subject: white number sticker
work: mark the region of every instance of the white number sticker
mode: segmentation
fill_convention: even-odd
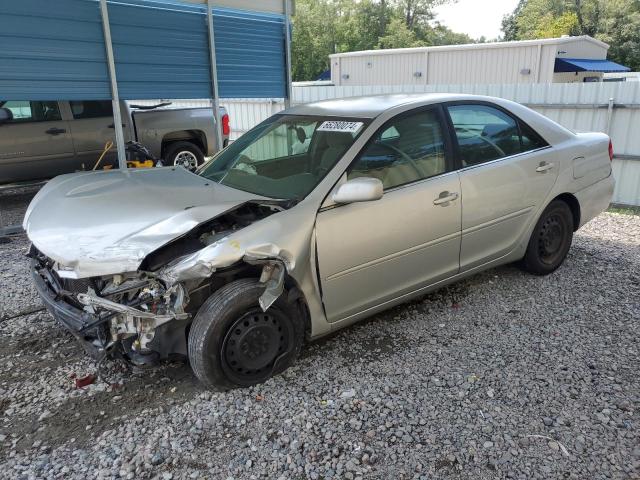
[[[318,127],[317,131],[334,132],[340,132],[356,134],[361,128],[363,126],[363,122],[337,121],[325,121]]]

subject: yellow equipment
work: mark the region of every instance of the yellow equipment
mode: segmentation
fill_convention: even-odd
[[[152,159],[147,159],[143,160],[127,160],[127,168],[153,168],[155,165],[155,161]],[[112,141],[107,141],[102,152],[92,170],[97,170],[104,157],[114,145]],[[106,165],[101,168],[104,170],[111,170],[113,165]]]

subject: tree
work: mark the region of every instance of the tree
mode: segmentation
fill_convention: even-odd
[[[312,80],[330,67],[328,57],[331,53],[385,48],[396,48],[461,43],[468,43],[472,41],[467,35],[456,33],[437,23],[433,24],[433,7],[451,0],[296,0],[296,12],[293,18],[292,69],[294,80]]]
[[[392,48],[404,48],[417,47],[422,45],[422,42],[418,41],[415,32],[409,28],[401,18],[393,18],[390,23],[386,34],[378,39],[377,48],[387,49]]]
[[[610,44],[609,56],[615,61],[635,69],[640,69],[640,0],[521,0],[511,14],[504,17],[502,24],[505,40],[520,40],[540,38],[558,37],[562,35],[589,35]]]
[[[396,0],[397,6],[401,9],[406,27],[411,30],[419,23],[422,21],[432,20],[433,16],[432,8],[443,3],[441,0]]]

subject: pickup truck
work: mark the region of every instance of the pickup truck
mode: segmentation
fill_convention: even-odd
[[[115,142],[115,135],[111,101],[0,101],[0,184],[20,182],[51,178],[61,174],[82,170],[92,170],[108,142]],[[168,104],[138,106],[121,101],[121,110],[125,141],[137,141],[147,148],[154,157],[162,159],[164,165],[180,165],[192,170],[204,162],[204,158],[213,154],[220,149],[216,140],[214,115],[211,108],[175,108]],[[223,148],[227,144],[229,136],[229,116],[222,106],[220,112],[223,135]],[[107,164],[117,168],[117,154],[115,144],[100,162],[100,169]]]

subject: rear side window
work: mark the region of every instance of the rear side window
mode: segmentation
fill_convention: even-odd
[[[448,109],[458,142],[463,167],[476,165],[543,147],[547,144],[530,128],[515,118],[496,108],[479,104],[449,106]]]
[[[83,119],[107,117],[112,117],[112,101],[71,101],[70,105],[74,119]]]
[[[12,112],[13,118],[10,123],[24,123],[50,121],[58,121],[62,119],[57,101],[7,101],[5,102],[0,102],[0,107],[7,108]]]

